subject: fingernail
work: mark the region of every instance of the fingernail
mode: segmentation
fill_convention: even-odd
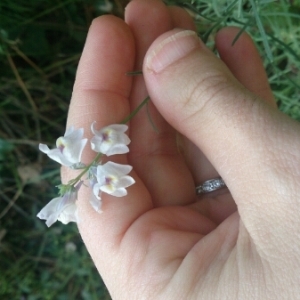
[[[154,72],[159,73],[168,66],[182,58],[188,54],[193,50],[201,45],[201,42],[197,35],[194,31],[185,30],[176,33],[168,37],[162,41],[154,48],[147,58],[146,63],[146,67]]]

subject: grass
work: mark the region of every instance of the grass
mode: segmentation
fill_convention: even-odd
[[[75,224],[64,226],[58,223],[48,229],[43,222],[36,218],[37,212],[52,198],[56,196],[55,185],[59,184],[59,170],[57,165],[38,152],[37,147],[39,142],[50,144],[64,132],[66,117],[77,65],[89,25],[93,18],[103,13],[100,7],[106,1],[54,0],[56,1],[22,0],[14,1],[2,0],[0,6],[0,161],[0,299],[109,299],[108,294],[79,236]],[[274,1],[192,0],[190,1],[168,1],[169,4],[176,4],[187,7],[194,15],[199,34],[213,50],[213,36],[220,27],[231,25],[237,26],[250,33],[257,45],[263,58],[270,82],[280,109],[295,119],[300,121],[300,1]],[[114,1],[113,13],[120,16],[126,1]]]

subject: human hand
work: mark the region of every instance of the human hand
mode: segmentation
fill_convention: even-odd
[[[79,66],[69,113],[68,125],[84,127],[88,133],[90,125],[95,119],[99,127],[120,122],[149,93],[151,97],[150,114],[160,133],[154,131],[144,110],[130,121],[130,153],[117,158],[119,162],[133,165],[136,183],[128,189],[128,196],[119,199],[103,194],[103,213],[99,215],[89,204],[89,188],[80,189],[78,204],[80,220],[79,231],[113,299],[297,299],[299,294],[300,266],[300,226],[299,205],[300,183],[299,124],[277,111],[259,56],[249,37],[244,33],[232,48],[231,43],[238,31],[233,28],[224,29],[217,35],[216,44],[223,62],[217,58],[189,32],[173,28],[195,29],[192,21],[185,12],[177,8],[167,8],[158,0],[133,0],[126,9],[126,23],[112,16],[106,16],[95,20],[91,27]],[[199,198],[195,197],[195,185],[219,175],[225,180],[229,190]],[[185,158],[177,151],[177,130],[186,138],[182,146]],[[143,68],[144,77],[125,77],[126,72]],[[89,162],[94,154],[86,151],[82,162]],[[63,179],[73,178],[70,171],[63,170]],[[182,58],[171,63],[176,54]],[[163,57],[169,64],[163,69]]]

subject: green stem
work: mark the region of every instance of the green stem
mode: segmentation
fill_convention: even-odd
[[[130,114],[122,121],[121,120],[121,124],[125,124],[126,123],[135,116],[144,105],[148,103],[147,102],[151,99],[150,98],[148,95],[135,110]]]
[[[127,72],[126,75],[129,76],[141,75],[144,73],[141,71],[129,71],[131,72]]]
[[[74,186],[89,169],[94,163],[99,161],[99,160],[103,154],[102,153],[98,153],[92,162],[86,166],[80,174],[74,179],[70,180],[68,184]]]

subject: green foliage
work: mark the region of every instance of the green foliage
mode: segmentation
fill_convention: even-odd
[[[4,161],[8,152],[13,150],[14,147],[13,146],[11,143],[3,139],[0,139],[0,161]]]
[[[57,196],[57,191],[53,187],[60,183],[58,167],[56,163],[51,162],[37,150],[39,142],[50,144],[63,133],[70,98],[78,61],[83,47],[88,28],[93,18],[102,13],[100,7],[105,4],[105,0],[0,0],[0,213],[0,299],[110,299],[79,236],[75,225],[64,226],[58,223],[49,229],[36,216],[39,210],[52,198]],[[300,1],[274,0],[168,0],[167,4],[176,4],[188,8],[195,18],[199,34],[209,47],[214,50],[214,35],[223,26],[237,26],[251,35],[256,43],[264,62],[274,94],[278,102],[280,109],[294,118],[300,121]],[[120,4],[127,1],[116,1],[113,10],[115,14],[121,15]]]
[[[38,142],[50,144],[59,136],[63,134],[67,112],[78,61],[84,44],[88,28],[93,18],[100,14],[99,7],[105,1],[61,0],[48,1],[34,0],[20,0],[16,1],[2,0],[0,4],[0,186],[0,272],[1,276],[0,299],[110,299],[107,292],[79,236],[75,225],[65,226],[58,223],[49,229],[35,216],[43,206],[52,198],[57,196],[57,191],[54,187],[60,183],[58,164],[50,161],[38,151]]]
[[[226,26],[236,26],[241,29],[240,33],[247,31],[253,38],[260,52],[266,68],[269,81],[280,109],[295,119],[300,121],[300,102],[299,98],[300,92],[299,86],[300,78],[300,12],[300,3],[299,1],[247,0],[204,0],[178,1],[165,1],[169,4],[177,4],[186,8],[194,14],[196,21],[199,34],[209,47],[214,51],[214,36],[219,29]],[[239,36],[239,34],[233,42],[234,43]]]
[[[24,228],[11,231],[9,241],[4,241],[2,245],[2,253],[0,261],[1,273],[1,280],[0,291],[1,299],[84,299],[104,299],[107,293],[104,287],[100,284],[99,276],[78,235],[75,224],[67,227],[58,226],[45,230],[44,225],[37,219],[33,227],[31,222],[23,223]],[[13,245],[19,245],[15,248]]]

